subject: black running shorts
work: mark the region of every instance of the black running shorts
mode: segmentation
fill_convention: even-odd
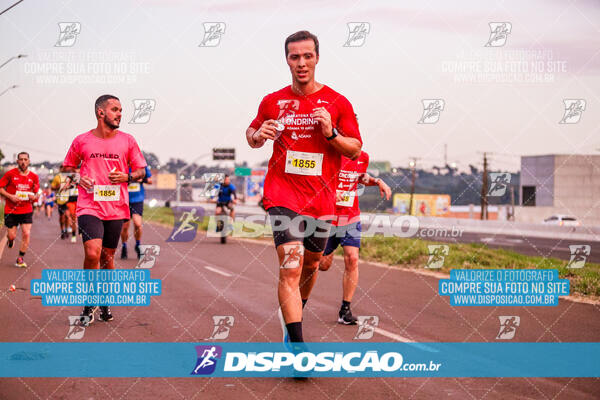
[[[82,215],[78,217],[79,229],[82,235],[83,242],[93,239],[102,239],[102,247],[110,249],[117,249],[122,228],[124,221],[123,219],[115,220],[102,220],[97,217],[89,215]]]
[[[320,220],[310,216],[301,215],[285,207],[272,207],[267,210],[270,217],[273,233],[274,240],[276,247],[282,244],[295,241],[302,242],[306,250],[313,252],[323,252],[328,239],[331,221]]]
[[[29,213],[19,214],[4,214],[4,223],[7,228],[15,227],[21,224],[32,224],[33,218],[33,212]]]

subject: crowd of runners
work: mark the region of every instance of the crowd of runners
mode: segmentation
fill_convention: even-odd
[[[319,43],[316,36],[307,31],[299,31],[288,37],[284,44],[285,57],[291,73],[291,84],[264,97],[258,108],[258,113],[245,132],[249,147],[258,148],[271,141],[273,150],[264,184],[263,204],[270,218],[278,261],[279,277],[277,292],[284,341],[292,346],[303,341],[302,314],[319,274],[330,269],[335,249],[342,246],[345,268],[341,286],[338,319],[339,324],[353,325],[358,320],[352,315],[351,302],[359,280],[358,265],[361,232],[358,185],[378,186],[382,197],[389,199],[392,190],[382,181],[366,173],[370,158],[363,148],[357,117],[351,104],[345,97],[328,86],[315,80],[315,72],[319,59]],[[38,175],[29,170],[29,153],[20,152],[17,159],[18,167],[6,172],[0,180],[0,195],[5,198],[4,218],[7,246],[12,249],[20,225],[22,238],[15,266],[24,268],[34,214],[43,212],[48,219],[52,218],[53,210],[57,206],[61,238],[76,243],[80,235],[84,250],[83,269],[115,269],[115,253],[121,240],[120,259],[127,259],[129,232],[132,224],[137,258],[141,256],[142,221],[146,183],[151,183],[151,172],[134,137],[119,130],[122,114],[120,99],[111,95],[102,95],[95,102],[96,127],[75,137],[67,152],[58,174],[41,190]],[[216,215],[228,210],[233,218],[237,194],[227,176],[219,187]],[[113,317],[109,304],[86,305],[80,315],[91,323],[98,308],[100,320],[111,321]]]

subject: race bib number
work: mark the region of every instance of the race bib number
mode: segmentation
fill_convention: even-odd
[[[341,199],[335,203],[337,204],[335,205],[346,207],[352,207],[354,203],[354,199],[356,195],[356,191],[349,191],[337,190],[337,197]]]
[[[24,191],[16,191],[15,195],[21,200],[22,200],[26,201],[29,200],[29,194],[33,194],[32,193]]]
[[[323,153],[316,153],[302,152],[287,150],[285,173],[314,176],[320,176],[322,173],[322,169]]]
[[[94,201],[120,201],[120,185],[94,185]]]
[[[131,192],[138,192],[141,190],[141,186],[139,182],[131,182],[128,186],[128,191]]]

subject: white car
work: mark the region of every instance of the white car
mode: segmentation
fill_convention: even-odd
[[[556,214],[558,215],[553,215],[546,219],[544,221],[545,224],[561,226],[580,226],[580,222],[575,217],[566,215]]]

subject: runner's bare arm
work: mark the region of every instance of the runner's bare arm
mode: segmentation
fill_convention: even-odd
[[[360,179],[360,181],[366,186],[378,186],[380,190],[380,194],[382,198],[385,196],[386,200],[389,200],[391,196],[391,189],[383,180],[379,178],[375,178],[371,177],[368,173],[362,173]]]
[[[343,132],[341,132],[334,138],[330,140],[330,144],[341,154],[353,160],[354,160],[360,156],[362,145],[359,139],[343,136]],[[313,110],[314,117],[321,125],[322,132],[325,138],[330,138],[333,134],[333,127],[330,113],[323,107],[318,107]]]
[[[350,137],[345,137],[340,134],[338,134],[334,139],[330,140],[330,144],[340,153],[350,159],[353,160],[357,159],[360,155],[362,146],[361,142],[358,139]],[[330,135],[325,137],[332,136]]]
[[[124,172],[115,170],[116,171],[110,172],[108,176],[111,183],[121,183],[128,182],[129,178],[129,174]],[[133,181],[142,180],[145,176],[145,168],[143,167],[132,171],[131,174],[131,180]]]
[[[265,120],[259,129],[255,129],[251,127],[248,128],[246,132],[247,140],[251,148],[259,148],[263,146],[267,139],[275,140],[276,136],[276,129],[277,123],[273,120]]]

